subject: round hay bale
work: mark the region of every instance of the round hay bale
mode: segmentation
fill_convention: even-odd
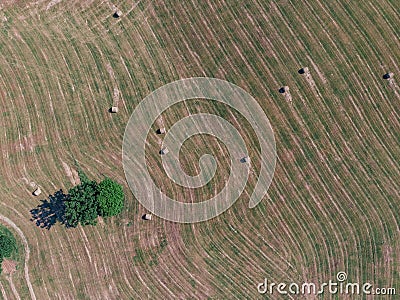
[[[279,91],[279,92],[283,94],[289,92],[289,87],[288,86],[284,86],[280,88]]]
[[[37,189],[36,187],[36,189],[33,193],[34,196],[39,196],[41,194],[41,190],[39,186]]]
[[[308,74],[309,72],[309,68],[308,67],[304,67],[302,68],[297,72],[300,74]]]
[[[114,18],[118,18],[122,16],[122,11],[120,10],[116,10],[113,15]]]
[[[157,130],[157,134],[165,134],[166,133],[166,129],[164,128],[160,128]]]
[[[163,155],[167,154],[169,151],[167,147],[164,148],[160,150],[160,154]]]
[[[151,220],[152,218],[152,214],[144,214],[142,217],[143,220]]]
[[[250,157],[246,156],[246,157],[241,158],[240,162],[243,163],[249,163],[250,161]]]

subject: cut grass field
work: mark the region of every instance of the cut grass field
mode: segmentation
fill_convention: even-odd
[[[258,299],[257,284],[267,277],[270,282],[326,282],[340,271],[348,273],[348,282],[371,282],[377,287],[395,287],[400,294],[400,88],[399,1],[293,1],[226,1],[62,1],[48,8],[49,1],[8,1],[0,11],[0,193],[0,214],[13,222],[27,239],[30,256],[28,264],[33,293],[29,289],[21,259],[13,276],[14,292],[5,276],[0,276],[2,297],[7,299],[35,297],[39,299]],[[122,168],[121,147],[125,126],[135,106],[154,89],[178,79],[199,76],[214,77],[230,81],[248,91],[263,107],[275,131],[278,158],[275,176],[267,196],[255,209],[248,209],[248,200],[257,177],[251,176],[244,194],[228,211],[212,220],[194,225],[175,224],[155,217],[149,223],[140,219],[146,210],[134,199],[127,186]],[[121,216],[100,221],[99,225],[67,230],[58,224],[47,230],[36,227],[29,213],[45,197],[61,188],[65,191],[76,183],[76,161],[91,178],[99,180],[106,175],[125,185],[126,206]],[[165,191],[181,199],[212,195],[221,188],[228,169],[217,141],[208,136],[196,137],[185,144],[181,158],[187,172],[196,174],[198,157],[205,153],[216,153],[221,167],[209,186],[192,191],[175,186],[162,175],[158,152],[159,136],[150,134],[147,160],[153,165],[152,174]],[[162,115],[166,129],[179,119],[199,111],[218,112],[238,127],[254,156],[255,174],[257,170],[257,142],[252,131],[235,111],[203,101],[189,101],[184,105],[176,105]],[[287,102],[278,89],[289,85],[292,102]],[[303,66],[309,66],[312,82],[296,72]],[[392,86],[381,76],[390,71],[396,74]],[[34,198],[31,194],[36,184],[42,187],[42,197]],[[112,18],[114,4],[124,13],[119,19]],[[108,109],[117,102],[118,114],[109,114]]]

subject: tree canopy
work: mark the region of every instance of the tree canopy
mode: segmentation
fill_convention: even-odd
[[[13,235],[6,227],[0,226],[0,274],[2,271],[1,266],[1,262],[2,264],[4,258],[9,258],[12,256],[13,252],[17,251],[17,244],[15,239]]]
[[[82,182],[77,186],[74,187],[69,190],[69,194],[65,203],[65,215],[66,225],[69,227],[77,227],[78,224],[85,225],[95,225],[97,216],[98,206],[97,193],[98,195],[98,187],[96,182],[88,180]]]
[[[105,178],[99,185],[96,181],[91,180],[81,171],[79,170],[80,184],[70,189],[65,201],[65,223],[67,227],[77,227],[78,224],[85,225],[95,225],[98,216],[108,217],[117,215],[123,210],[124,195],[122,186],[109,178]]]
[[[117,183],[109,178],[105,178],[98,186],[99,193],[98,197],[99,211],[99,215],[105,217],[118,215],[122,211],[124,202],[124,195],[123,191],[122,186]]]
[[[8,235],[1,234],[0,237],[0,256],[3,257],[10,257],[14,250],[16,250],[16,242],[14,237],[6,236]]]

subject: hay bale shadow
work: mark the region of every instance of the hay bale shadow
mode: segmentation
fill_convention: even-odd
[[[279,89],[279,93],[284,94],[286,92],[286,88],[285,87],[282,87]]]
[[[393,73],[389,73],[391,72],[384,74],[382,77],[382,78],[387,80],[393,77]]]

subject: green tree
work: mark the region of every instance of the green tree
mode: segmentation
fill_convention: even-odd
[[[118,214],[122,211],[124,203],[124,195],[122,186],[109,178],[105,178],[98,186],[99,195],[98,196],[99,212],[98,210],[99,215],[104,216],[102,217],[114,216]]]
[[[85,225],[95,225],[97,216],[98,206],[97,198],[98,192],[98,184],[94,181],[89,180],[85,174],[80,170],[79,175],[81,180],[80,184],[74,187],[69,190],[69,194],[65,203],[65,220],[66,226],[71,227],[77,227],[79,223],[84,226]]]
[[[90,182],[90,180],[84,172],[80,169],[78,169],[78,174],[81,184],[86,182]]]
[[[79,169],[78,173],[80,180],[80,184],[72,188],[68,191],[68,195],[64,195],[62,201],[63,207],[62,216],[58,218],[63,222],[66,227],[77,227],[80,223],[82,226],[89,225],[96,225],[98,216],[100,215],[105,217],[118,215],[122,211],[124,200],[124,196],[122,186],[107,177],[99,184],[95,181],[89,179],[83,171]]]
[[[14,238],[3,234],[1,235],[0,236],[0,257],[10,257],[14,250],[16,250],[16,242]]]

